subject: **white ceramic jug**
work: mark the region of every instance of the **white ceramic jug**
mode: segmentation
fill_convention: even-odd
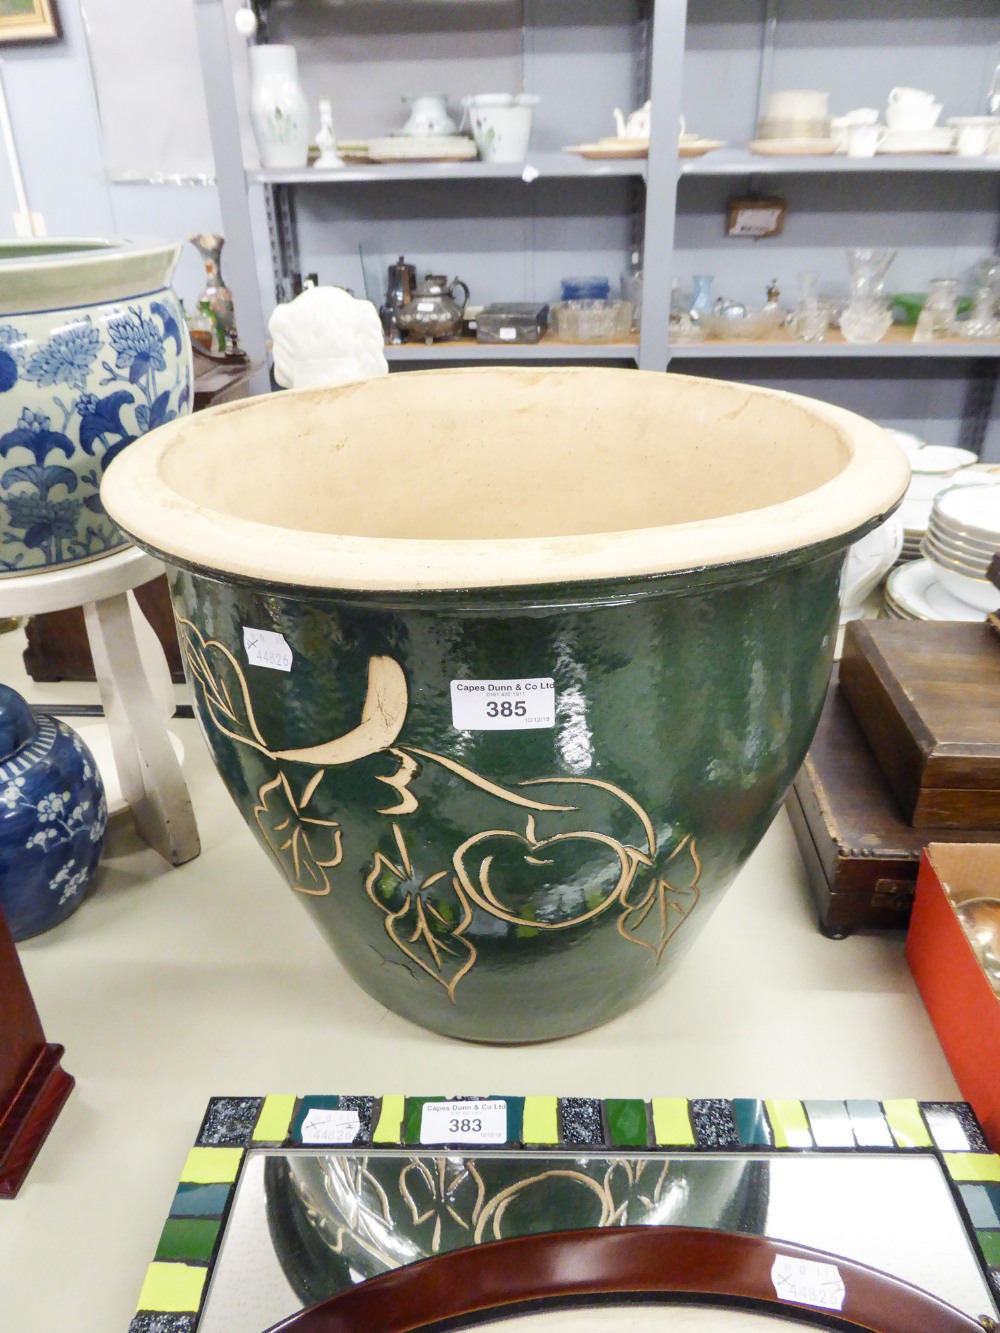
[[[251,80],[250,117],[263,168],[291,168],[306,167],[308,158],[309,122],[308,104],[298,78],[297,54],[294,47],[286,45],[256,45],[249,48]]]
[[[410,115],[401,132],[407,136],[450,135],[457,133],[457,125],[448,112],[446,94],[435,93],[406,96],[402,100],[410,107]]]

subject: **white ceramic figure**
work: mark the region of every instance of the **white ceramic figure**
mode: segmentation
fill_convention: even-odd
[[[308,288],[292,301],[278,306],[270,317],[269,325],[273,346],[275,380],[281,387],[296,389],[336,385],[388,373],[381,322],[374,306],[366,300],[354,298],[345,289],[329,286]]]
[[[650,134],[651,114],[651,101],[647,100],[642,107],[632,112],[626,120],[620,108],[615,108],[613,113],[615,121],[617,137],[631,139],[648,139]],[[685,131],[682,125],[681,134]]]
[[[297,56],[294,47],[285,45],[256,45],[249,48],[251,80],[250,117],[263,168],[293,169],[306,166],[308,159],[309,119],[307,102],[298,78]]]
[[[316,135],[316,144],[321,152],[313,165],[318,168],[339,168],[344,166],[343,159],[337,154],[337,143],[332,114],[332,102],[328,99],[319,99],[319,128]]]

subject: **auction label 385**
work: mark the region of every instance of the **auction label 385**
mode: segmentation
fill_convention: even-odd
[[[507,730],[552,728],[555,724],[555,693],[553,677],[497,680],[453,680],[450,684],[453,726],[459,730]]]

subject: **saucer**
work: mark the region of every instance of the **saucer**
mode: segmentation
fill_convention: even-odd
[[[824,156],[833,154],[836,150],[836,141],[832,139],[800,139],[759,139],[751,141],[747,145],[750,151],[756,154],[766,156]]]
[[[587,160],[626,160],[646,158],[648,154],[649,139],[608,138],[597,142],[566,146],[563,151],[577,154]]]
[[[884,138],[876,151],[880,154],[919,153],[947,153],[954,150],[954,131],[946,127],[936,127],[929,130],[916,131],[895,129],[887,130]]]
[[[689,135],[685,135],[678,142],[678,156],[683,159],[700,157],[712,150],[726,146],[726,141]]]
[[[978,455],[973,451],[952,446],[934,445],[926,445],[909,455],[909,460],[912,472],[924,474],[940,474],[949,473],[979,462]]]
[[[928,559],[919,559],[899,566],[890,573],[886,583],[886,600],[908,618],[933,621],[958,621],[976,623],[986,620],[986,613],[966,604],[949,592],[940,581],[936,567]]]
[[[471,138],[462,135],[418,136],[393,135],[386,137],[369,139],[367,143],[367,155],[373,162],[438,161],[463,161],[476,159],[477,155],[475,143]]]

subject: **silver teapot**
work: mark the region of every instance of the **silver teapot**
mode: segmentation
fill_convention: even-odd
[[[411,338],[422,339],[429,345],[436,339],[448,339],[456,337],[460,333],[465,308],[469,298],[469,289],[461,279],[455,278],[449,283],[443,275],[427,274],[422,282],[418,284],[410,300],[396,309],[396,322]],[[463,295],[461,303],[455,298],[455,288],[461,288]]]

